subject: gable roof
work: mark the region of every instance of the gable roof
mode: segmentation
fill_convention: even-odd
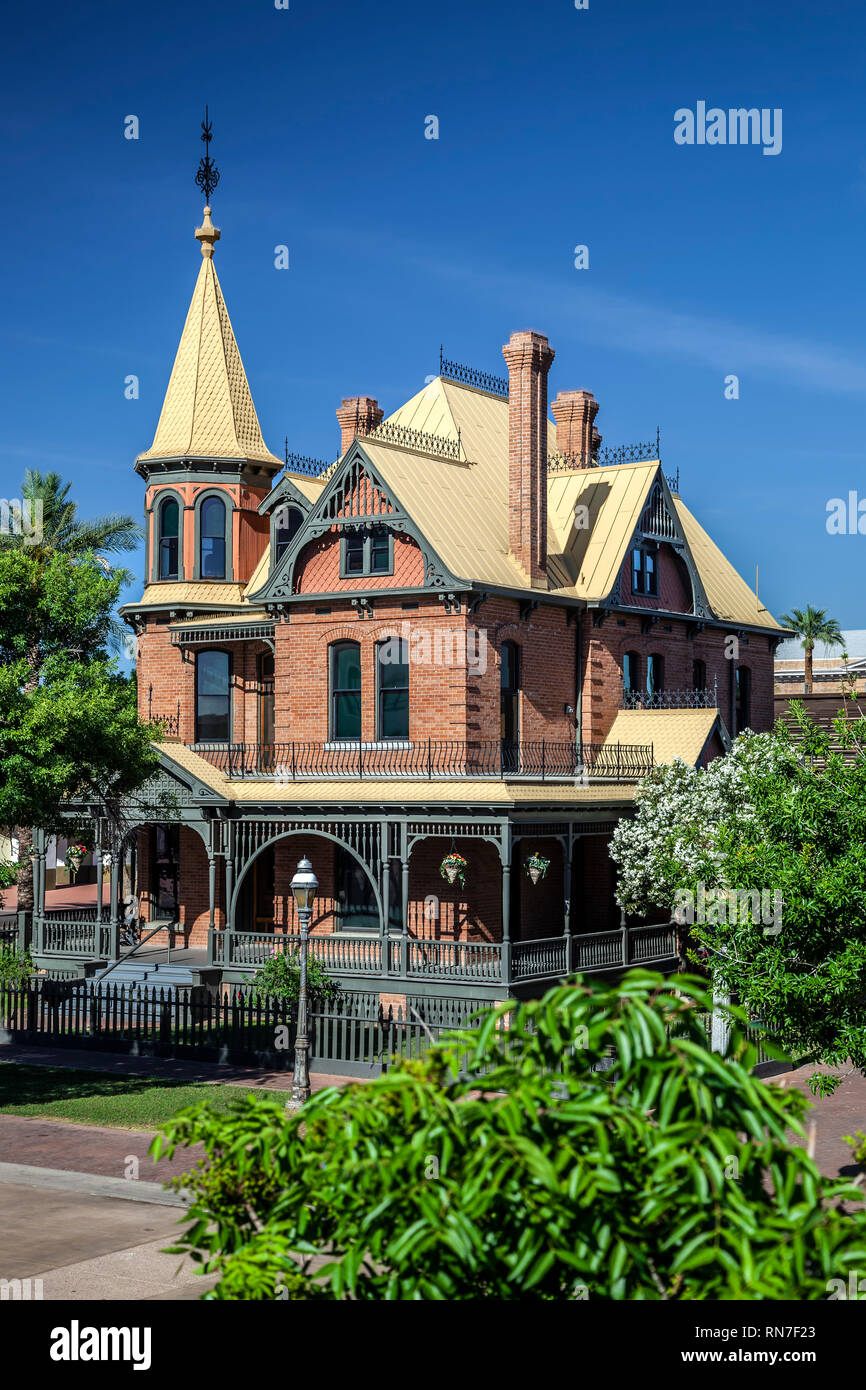
[[[714,613],[718,618],[745,625],[785,631],[742,578],[679,497],[674,497],[674,503],[691,551],[705,587],[708,599]]]

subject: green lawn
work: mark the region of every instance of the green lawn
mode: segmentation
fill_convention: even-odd
[[[263,1095],[268,1093],[261,1089],[176,1081],[137,1075],[122,1076],[85,1070],[0,1063],[0,1114],[43,1117],[125,1129],[154,1129],[185,1107],[207,1100],[216,1110],[225,1111],[232,1100],[244,1094]]]

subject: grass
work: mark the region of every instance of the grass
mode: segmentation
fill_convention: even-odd
[[[0,1064],[0,1114],[41,1117],[122,1129],[155,1129],[185,1107],[207,1100],[216,1111],[225,1112],[232,1100],[244,1095],[273,1094],[260,1088],[246,1088],[205,1083],[192,1083],[135,1075],[119,1075],[79,1069],[22,1065],[10,1062]]]

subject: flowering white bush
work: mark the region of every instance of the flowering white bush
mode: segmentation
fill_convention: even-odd
[[[710,888],[724,883],[724,846],[729,842],[731,829],[755,817],[747,789],[755,772],[772,773],[799,766],[802,759],[792,744],[771,733],[756,734],[750,731],[738,736],[727,755],[714,759],[705,769],[692,767],[680,759],[655,769],[638,788],[635,818],[620,821],[611,839],[610,854],[618,870],[617,902],[628,913],[646,912],[653,907],[673,909],[676,890],[700,881]]]

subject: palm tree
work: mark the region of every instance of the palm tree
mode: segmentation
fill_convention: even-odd
[[[78,504],[69,497],[71,485],[54,472],[43,474],[36,470],[27,470],[21,486],[21,498],[31,507],[29,534],[0,535],[0,545],[26,548],[29,555],[45,564],[52,554],[64,554],[75,560],[93,554],[108,574],[118,575],[121,571],[111,565],[105,556],[135,550],[145,533],[132,517],[116,514],[85,520],[78,518]],[[32,913],[34,904],[32,859],[29,852],[32,841],[32,829],[19,828],[19,843],[18,908]],[[116,621],[108,635],[111,644],[117,646],[125,629]],[[30,680],[35,687],[39,677],[35,664]]]
[[[821,642],[829,647],[844,646],[844,640],[837,620],[827,617],[827,610],[814,608],[809,604],[804,611],[794,608],[789,615],[785,615],[780,619],[783,625],[794,630],[800,639],[805,654],[804,673],[804,694],[812,694],[813,668],[813,651],[816,643]]]

